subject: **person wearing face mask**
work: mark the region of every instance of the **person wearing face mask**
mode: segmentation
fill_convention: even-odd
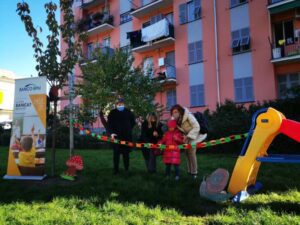
[[[162,123],[159,122],[157,114],[154,112],[152,112],[147,115],[146,120],[142,123],[140,141],[146,143],[152,143],[156,144],[162,137],[163,132],[162,131]],[[142,151],[144,159],[145,159],[146,167],[149,173],[155,173],[156,171],[156,156],[154,150],[147,148],[143,148]]]
[[[107,124],[108,128],[108,132],[111,134],[111,138],[121,140],[128,141],[132,141],[132,131],[135,124],[135,116],[130,110],[126,108],[124,103],[124,99],[119,97],[116,101],[116,108],[111,111],[108,116]],[[127,173],[129,169],[129,157],[130,147],[123,145],[113,144],[113,158],[114,174],[119,174],[119,163],[121,153],[123,157],[124,168]]]
[[[200,129],[201,129],[199,124],[193,114],[188,109],[181,106],[181,105],[177,104],[172,107],[170,111],[172,117],[176,120],[177,124],[177,128],[184,134],[184,142],[188,144],[191,144],[201,142],[207,137],[207,134],[201,134],[199,133]],[[187,169],[189,174],[195,179],[197,178],[197,172],[198,174],[197,165],[196,148],[192,148],[190,149],[185,151],[186,156],[187,160]]]

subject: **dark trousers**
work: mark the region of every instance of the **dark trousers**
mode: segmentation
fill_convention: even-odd
[[[142,151],[146,166],[146,167],[149,173],[150,172],[156,172],[156,157],[153,150],[152,149],[144,148],[143,147]]]
[[[122,153],[123,157],[124,168],[127,172],[129,168],[129,157],[130,147],[126,146],[125,146],[114,144],[113,147],[113,156],[114,172],[119,172],[119,166],[120,156]]]
[[[166,164],[166,175],[169,176],[171,175],[171,168],[172,164]],[[179,165],[173,165],[175,170],[175,176],[179,176]]]

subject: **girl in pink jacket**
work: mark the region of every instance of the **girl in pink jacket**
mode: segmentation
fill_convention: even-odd
[[[183,143],[183,136],[177,128],[176,120],[169,120],[167,124],[168,128],[168,130],[164,135],[162,139],[158,142],[159,144],[172,145],[174,145],[170,147],[170,146],[165,149],[163,156],[163,161],[166,166],[166,176],[170,178],[171,170],[171,165],[174,165],[175,171],[175,180],[179,180],[179,175],[180,155],[180,149],[176,146]]]

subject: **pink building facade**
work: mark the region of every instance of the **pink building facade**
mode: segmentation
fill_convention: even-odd
[[[88,39],[83,45],[83,50],[87,58],[91,57],[91,53],[96,47],[100,47],[107,51],[112,51],[117,47],[130,49],[135,58],[135,65],[142,65],[146,70],[150,68],[152,77],[160,77],[163,87],[162,91],[157,93],[156,101],[166,106],[165,116],[169,115],[168,108],[177,103],[187,107],[192,111],[214,110],[218,104],[230,99],[237,103],[248,103],[285,97],[286,89],[300,84],[300,1],[293,0],[140,0],[74,0],[74,9],[76,20],[81,22],[81,29],[87,33]],[[73,72],[77,75],[82,74],[78,65]],[[67,100],[61,102],[61,108],[68,104]],[[80,98],[76,98],[75,102],[80,103]],[[101,126],[99,121],[94,126]],[[62,49],[66,48],[62,42]]]

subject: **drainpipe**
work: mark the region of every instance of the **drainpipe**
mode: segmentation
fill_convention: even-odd
[[[218,52],[218,40],[217,25],[217,21],[216,4],[216,0],[214,0],[214,26],[215,42],[215,56],[216,68],[216,72],[217,88],[217,103],[219,107],[221,102],[220,97],[220,88],[219,73],[219,69]]]

